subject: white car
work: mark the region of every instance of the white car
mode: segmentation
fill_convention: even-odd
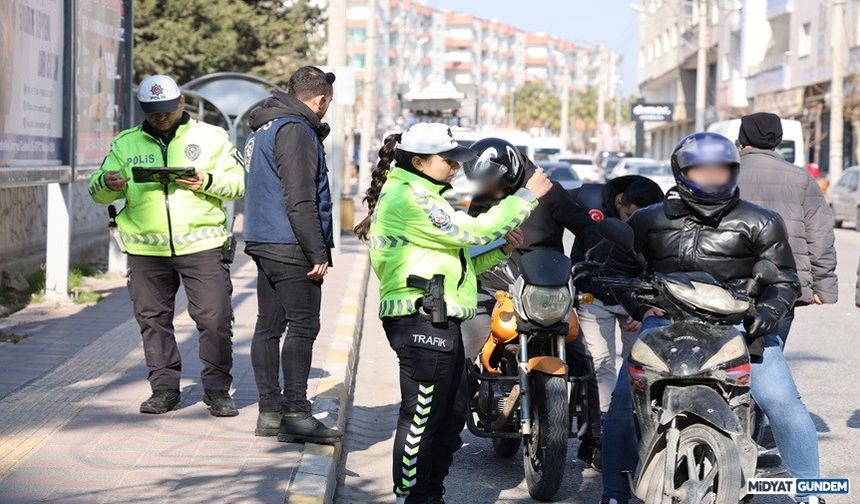
[[[536,163],[538,167],[543,169],[547,177],[551,180],[559,183],[565,190],[570,191],[582,186],[582,182],[575,171],[569,163],[552,161],[541,161]]]
[[[615,166],[611,172],[607,174],[607,180],[610,180],[622,176],[630,174],[629,169],[634,166],[644,164],[653,164],[657,162],[655,159],[648,158],[629,157],[631,158],[622,158]]]
[[[588,183],[601,183],[604,181],[603,170],[595,164],[590,156],[578,154],[572,154],[570,155],[561,155],[556,158],[557,161],[569,163],[583,182]]]
[[[644,163],[640,164],[634,164],[628,168],[628,175],[640,175],[650,179],[657,183],[660,187],[664,194],[670,189],[676,185],[673,173],[669,162],[655,162],[648,164]]]

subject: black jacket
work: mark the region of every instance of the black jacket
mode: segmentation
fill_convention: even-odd
[[[570,230],[580,240],[580,236],[588,244],[595,244],[600,238],[596,231],[596,224],[582,207],[578,206],[564,188],[558,182],[553,182],[550,191],[539,199],[539,203],[528,219],[526,219],[520,227],[524,235],[524,244],[517,251],[523,253],[535,250],[554,250],[564,254],[563,238],[565,229]],[[481,215],[501,200],[478,195],[473,200],[468,210],[469,216]],[[535,166],[529,162],[524,175],[522,185],[534,174]]]
[[[767,259],[779,268],[779,280],[764,288],[755,302],[758,307],[766,306],[782,316],[792,307],[800,292],[800,285],[784,225],[778,214],[738,198],[738,192],[730,202],[719,205],[703,205],[683,200],[675,189],[669,191],[664,202],[637,211],[628,221],[635,233],[635,249],[643,254],[654,272],[700,271],[709,273],[716,279],[742,288],[751,276],[753,266],[758,260]],[[641,268],[631,255],[613,247],[610,259],[610,269],[633,277],[641,273]],[[647,308],[628,299],[622,300],[625,307],[639,321]]]
[[[278,131],[276,138],[276,154],[277,168],[284,185],[284,198],[290,223],[300,245],[249,242],[246,246],[246,253],[284,262],[304,266],[331,262],[330,250],[325,242],[317,209],[317,190],[316,181],[319,169],[317,146],[300,124],[287,124]],[[273,119],[291,115],[305,119],[312,127],[321,141],[329,134],[330,128],[318,118],[309,107],[292,95],[277,92],[250,113],[250,125],[255,130]]]
[[[618,194],[624,192],[631,183],[641,177],[635,175],[618,177],[603,184],[594,183],[584,184],[570,193],[577,205],[589,212],[598,211],[605,217],[619,218],[614,202]],[[608,259],[612,247],[610,243],[604,240],[595,244],[577,236],[570,253],[571,259],[574,264],[584,260],[586,253],[590,251],[589,260],[603,262]],[[607,305],[614,305],[618,304],[611,292],[592,281],[591,277],[585,276],[576,280],[576,287],[578,291],[591,293],[602,302]]]

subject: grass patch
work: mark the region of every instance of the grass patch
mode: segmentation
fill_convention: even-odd
[[[45,272],[43,268],[24,275],[28,286],[26,291],[18,291],[5,286],[0,287],[0,305],[6,308],[6,315],[23,309],[31,302],[42,300],[44,294],[45,286]],[[73,302],[80,304],[94,304],[102,300],[104,296],[96,292],[87,289],[83,287],[86,278],[102,276],[102,272],[90,264],[75,264],[70,267],[69,276],[69,291]],[[3,339],[0,334],[0,341],[8,341]]]
[[[29,335],[0,331],[0,342],[10,342],[16,344],[24,339]]]

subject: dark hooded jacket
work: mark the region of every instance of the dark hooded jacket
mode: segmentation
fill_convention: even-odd
[[[806,171],[786,161],[774,151],[755,148],[741,149],[741,163],[738,183],[743,199],[777,212],[785,223],[789,241],[795,260],[802,291],[798,304],[811,304],[813,293],[817,293],[825,304],[836,303],[838,299],[838,281],[835,271],[837,263],[832,213],[817,183]]]
[[[520,226],[524,236],[524,244],[517,251],[523,253],[535,250],[554,250],[564,254],[563,236],[566,228],[586,243],[593,244],[600,240],[596,230],[596,224],[582,207],[578,206],[565,189],[558,182],[553,182],[550,191],[539,199],[539,203],[528,219]],[[469,216],[481,215],[501,200],[478,195],[473,200],[468,210]],[[525,186],[528,179],[534,174],[536,167],[529,160],[520,187]],[[515,192],[519,187],[512,189],[511,193]]]
[[[299,244],[248,242],[245,249],[246,253],[292,264],[310,266],[331,261],[331,255],[320,222],[317,205],[317,178],[320,170],[325,168],[320,166],[316,141],[309,137],[308,133],[301,124],[292,123],[282,126],[275,137],[275,150],[278,175],[283,183],[283,193],[289,222]],[[295,97],[286,93],[277,92],[250,113],[250,126],[256,130],[270,121],[287,116],[297,116],[309,124],[321,142],[330,132],[329,126],[321,121],[309,107]]]
[[[636,211],[627,222],[634,230],[634,249],[641,252],[652,270],[660,273],[683,272],[707,272],[717,280],[739,288],[745,287],[752,275],[753,265],[760,260],[769,260],[779,268],[778,280],[765,287],[756,300],[756,307],[767,307],[781,317],[789,311],[800,293],[800,286],[782,218],[776,213],[740,199],[737,189],[730,201],[717,204],[704,204],[683,199],[675,188],[668,192],[664,202]],[[641,267],[632,255],[613,247],[609,263],[610,269],[628,276],[638,276],[641,272]],[[632,316],[640,321],[648,307],[626,297],[620,300]]]

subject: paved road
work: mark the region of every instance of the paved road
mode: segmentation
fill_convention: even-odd
[[[837,245],[839,257],[840,302],[834,306],[804,308],[798,311],[787,354],[799,387],[818,427],[823,476],[850,477],[855,483],[860,482],[860,397],[857,359],[860,355],[860,311],[854,307],[854,286],[860,249],[860,233],[849,230],[837,230]],[[353,410],[351,414],[346,449],[345,475],[338,493],[338,502],[391,502],[390,463],[391,438],[397,409],[396,362],[373,315],[367,316]],[[447,482],[447,502],[472,504],[530,502],[524,482],[521,457],[503,461],[493,456],[489,441],[476,438],[465,432],[463,449],[458,453]],[[581,503],[598,503],[601,488],[599,475],[575,460],[576,443],[571,441],[568,458],[568,474],[558,495],[558,502]],[[792,502],[784,497],[759,497],[754,501],[759,504],[778,504]],[[828,499],[829,503],[856,502],[856,495]],[[368,299],[369,309],[375,304],[371,295]]]

